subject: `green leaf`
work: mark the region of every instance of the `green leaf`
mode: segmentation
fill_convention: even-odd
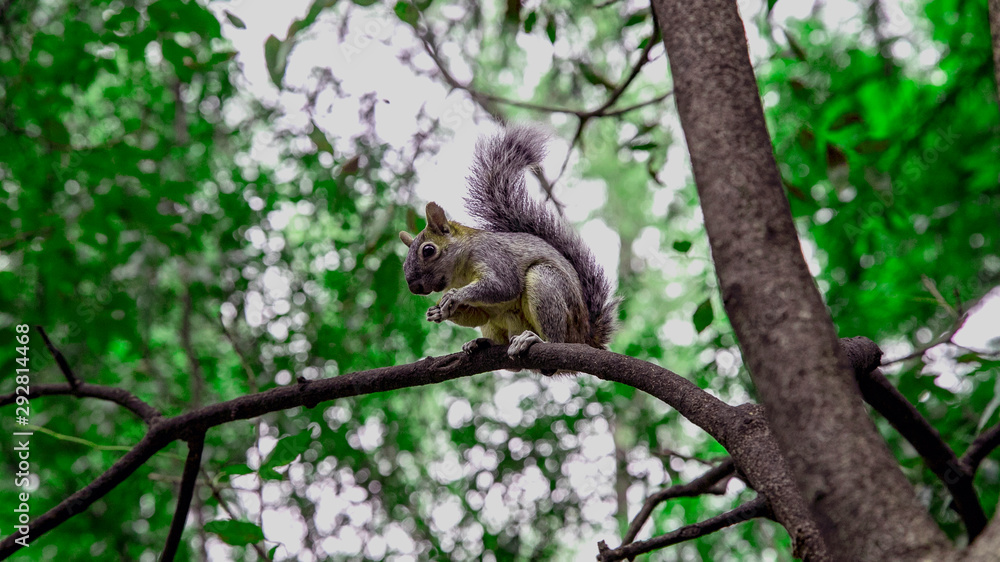
[[[524,31],[530,34],[534,27],[537,22],[538,16],[536,11],[531,11],[525,18],[523,25]]]
[[[557,32],[557,28],[554,16],[549,15],[547,18],[545,30],[550,42],[554,44],[556,40]]]
[[[672,245],[673,249],[681,253],[687,253],[692,246],[692,242],[688,241],[675,241]]]
[[[627,20],[622,27],[628,27],[640,24],[645,22],[648,16],[648,12],[643,11],[632,14]]]
[[[395,13],[400,20],[412,26],[416,26],[417,21],[419,17],[419,12],[413,4],[404,1],[400,1],[395,4],[394,11]]]
[[[277,87],[281,88],[284,74],[286,69],[287,61],[287,57],[291,50],[293,43],[292,41],[281,41],[275,35],[270,35],[266,40],[264,45],[265,53],[265,59],[269,74],[273,82]]]
[[[319,128],[313,120],[312,124],[312,128],[308,134],[310,138],[317,147],[317,150],[328,153],[331,155],[335,155],[335,150],[333,146],[329,141],[323,131],[319,129]]]
[[[186,58],[194,60],[194,56],[190,49],[182,46],[175,41],[171,40],[162,40],[162,50],[163,58],[171,63],[176,70],[184,67]]]
[[[254,472],[253,470],[245,464],[237,464],[224,467],[221,472],[228,475],[241,475],[250,474]]]
[[[337,0],[314,0],[304,18],[294,20],[289,26],[286,36],[286,41],[294,36],[304,29],[312,25],[325,8],[329,8],[335,5]]]
[[[47,118],[43,124],[43,134],[45,139],[50,142],[57,145],[62,149],[68,148],[70,143],[70,138],[68,130],[61,120]]]
[[[312,441],[311,431],[306,429],[293,436],[287,436],[279,440],[275,447],[262,465],[262,469],[273,469],[289,464],[295,460],[302,452],[308,448]]]
[[[707,299],[698,306],[692,318],[693,322],[698,333],[700,333],[712,323],[714,316],[710,299]]]
[[[237,51],[221,51],[213,54],[209,60],[206,66],[212,66],[226,62],[232,60],[237,55]]]
[[[257,525],[248,521],[228,520],[216,520],[205,524],[205,530],[215,534],[226,543],[235,546],[240,546],[257,543],[265,540],[262,529]]]
[[[234,15],[230,11],[226,10],[224,13],[226,17],[232,25],[239,29],[246,29],[246,25],[242,19]]]
[[[129,23],[133,23],[139,19],[140,17],[138,10],[130,6],[126,6],[121,9],[121,11],[109,17],[105,25],[107,30],[118,31],[122,29],[123,24]]]
[[[263,467],[258,471],[258,475],[264,480],[270,481],[283,480],[284,476],[272,468],[268,467]]]

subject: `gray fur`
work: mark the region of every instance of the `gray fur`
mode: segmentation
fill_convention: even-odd
[[[615,329],[619,299],[612,297],[610,283],[590,251],[577,234],[564,220],[545,209],[544,205],[529,198],[525,188],[524,172],[527,167],[539,165],[545,154],[546,134],[534,128],[523,126],[511,126],[495,137],[482,140],[477,144],[471,175],[468,179],[470,190],[465,202],[469,212],[483,223],[485,230],[495,233],[523,233],[539,238],[559,253],[578,279],[586,312],[578,322],[569,319],[569,324],[586,327],[587,332],[581,341],[569,334],[565,341],[585,343],[601,349],[608,344]],[[565,288],[564,280],[553,280],[553,285]],[[549,341],[559,341],[546,334],[542,334]]]

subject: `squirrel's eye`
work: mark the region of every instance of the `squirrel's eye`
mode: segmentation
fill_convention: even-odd
[[[425,259],[433,256],[436,252],[436,247],[431,244],[426,244],[421,248],[422,255]]]

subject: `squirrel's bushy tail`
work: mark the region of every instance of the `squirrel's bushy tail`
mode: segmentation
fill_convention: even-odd
[[[604,272],[577,233],[561,218],[546,209],[543,204],[528,196],[525,186],[524,172],[527,167],[540,164],[545,154],[545,145],[549,135],[540,130],[525,126],[510,126],[495,136],[480,140],[476,147],[466,206],[471,215],[482,221],[488,231],[527,233],[539,237],[558,250],[570,263],[579,275],[584,299],[589,314],[590,332],[589,345],[602,348],[608,344],[616,327],[618,299],[613,297],[611,286]]]

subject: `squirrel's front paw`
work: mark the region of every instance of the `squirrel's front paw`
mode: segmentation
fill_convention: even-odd
[[[431,320],[431,311],[437,309],[436,314],[440,319],[431,321],[440,322],[449,318],[454,315],[461,302],[456,296],[457,289],[451,289],[443,294],[437,305],[428,310],[428,319]]]
[[[541,343],[544,341],[536,334],[530,330],[526,330],[518,335],[511,338],[509,347],[507,352],[510,357],[515,357],[524,353],[535,343]]]
[[[434,305],[427,310],[426,315],[426,319],[429,321],[439,323],[446,319],[445,318],[442,313],[440,305]]]

